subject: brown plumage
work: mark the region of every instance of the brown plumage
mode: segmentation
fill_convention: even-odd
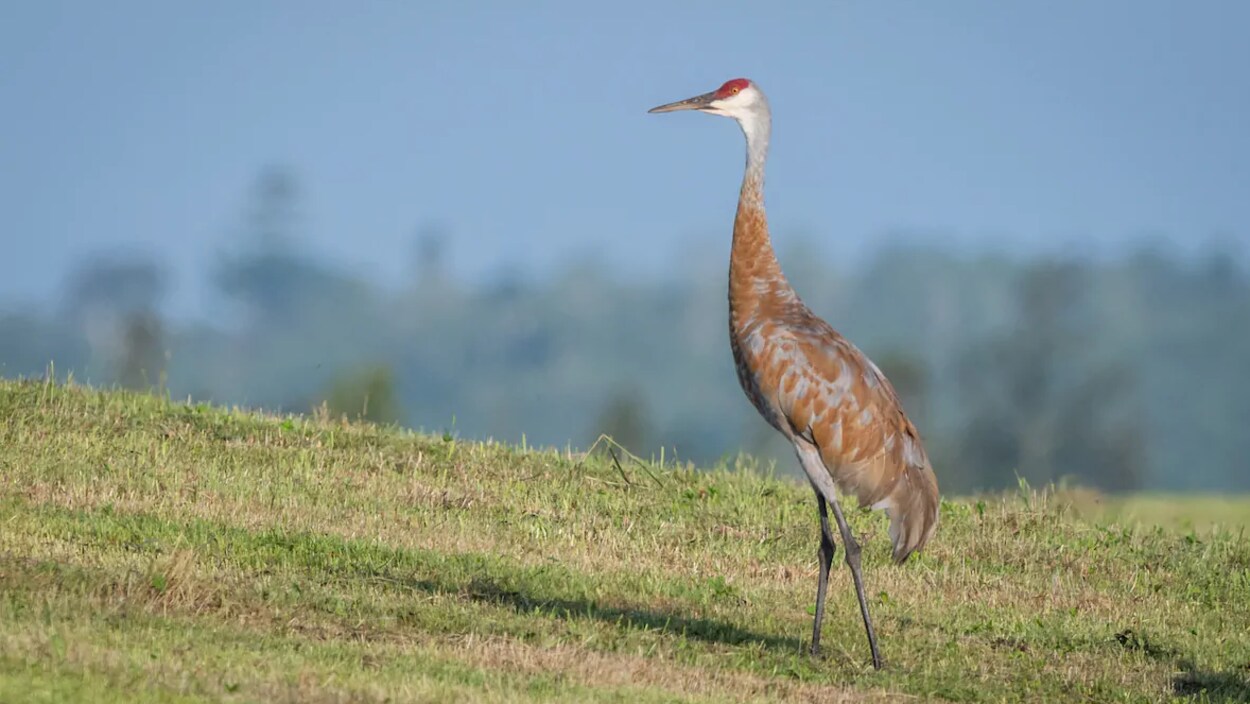
[[[939,494],[936,479],[915,426],[909,421],[891,384],[869,358],[806,307],[785,278],[771,245],[763,201],[763,178],[771,118],[766,100],[759,88],[746,79],[734,79],[713,92],[653,109],[653,113],[689,109],[735,117],[747,138],[747,164],[734,223],[729,273],[730,340],[740,384],[762,417],[794,444],[797,456],[816,493],[821,522],[820,572],[811,650],[818,652],[828,575],[835,547],[825,505],[832,505],[857,592],[875,666],[882,664],[862,584],[859,548],[836,501],[837,490],[854,495],[861,505],[885,510],[889,517],[894,560],[901,563],[933,537],[938,521]]]

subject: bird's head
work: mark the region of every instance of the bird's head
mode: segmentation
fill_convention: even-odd
[[[740,122],[746,121],[763,113],[767,113],[767,102],[763,94],[753,82],[745,78],[736,78],[726,82],[717,90],[683,100],[651,108],[650,113],[659,113],[683,110],[692,110],[735,118]]]

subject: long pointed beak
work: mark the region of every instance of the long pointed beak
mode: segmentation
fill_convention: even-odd
[[[684,110],[698,110],[707,108],[716,99],[716,92],[709,92],[692,98],[663,105],[650,109],[648,113],[660,113]]]

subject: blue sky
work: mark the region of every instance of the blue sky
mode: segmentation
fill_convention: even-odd
[[[43,2],[0,3],[0,303],[50,301],[71,262],[128,246],[152,249],[178,274],[177,308],[205,312],[202,263],[236,243],[246,196],[262,167],[277,162],[295,169],[303,188],[302,220],[310,249],[389,283],[401,280],[411,260],[413,231],[424,222],[442,222],[451,236],[449,256],[458,272],[479,278],[514,264],[536,275],[592,252],[611,258],[615,270],[633,276],[669,275],[691,264],[723,268],[743,154],[742,139],[730,121],[698,114],[646,115],[647,108],[714,88],[729,77],[751,76],[769,96],[775,114],[767,199],[778,246],[804,238],[842,267],[891,231],[910,230],[916,238],[1016,251],[1059,250],[1103,254],[1145,235],[1163,236],[1185,251],[1218,239],[1250,243],[1250,2],[1123,0],[1043,2],[724,2],[278,2]]]

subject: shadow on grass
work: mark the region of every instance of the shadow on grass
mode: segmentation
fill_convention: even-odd
[[[1173,693],[1179,696],[1200,697],[1203,701],[1218,702],[1250,702],[1250,673],[1201,671],[1196,668],[1191,660],[1185,657],[1175,648],[1159,643],[1143,634],[1136,633],[1130,629],[1116,634],[1116,640],[1127,649],[1140,651],[1152,659],[1173,663],[1180,671],[1172,680]]]
[[[319,533],[291,532],[278,528],[254,532],[193,518],[189,524],[143,514],[115,514],[111,511],[81,512],[47,507],[44,513],[69,519],[85,536],[99,533],[113,542],[138,545],[140,550],[154,549],[156,535],[166,540],[182,539],[193,545],[212,537],[212,546],[205,551],[221,551],[220,545],[249,555],[249,559],[274,569],[295,569],[354,582],[364,579],[375,579],[407,589],[505,606],[521,613],[564,619],[591,618],[623,627],[658,631],[726,645],[758,644],[777,652],[798,653],[803,647],[798,638],[761,634],[718,620],[692,617],[643,605],[611,606],[576,596],[553,596],[540,585],[544,583],[561,584],[576,578],[576,574],[558,566],[522,566],[502,556],[470,553],[446,554],[424,549],[401,549]]]
[[[1179,696],[1200,697],[1205,701],[1218,702],[1250,702],[1250,680],[1244,674],[1233,672],[1204,672],[1187,667],[1186,671],[1173,678],[1172,685],[1174,693]]]
[[[589,600],[536,597],[514,589],[508,589],[489,579],[475,578],[469,585],[467,596],[473,600],[506,606],[522,613],[547,615],[565,619],[576,618],[592,618],[610,623],[639,629],[654,630],[709,642],[731,645],[758,643],[770,649],[788,652],[799,652],[803,646],[797,638],[760,634],[720,621],[703,618],[693,618],[662,610],[609,606],[604,606]]]

